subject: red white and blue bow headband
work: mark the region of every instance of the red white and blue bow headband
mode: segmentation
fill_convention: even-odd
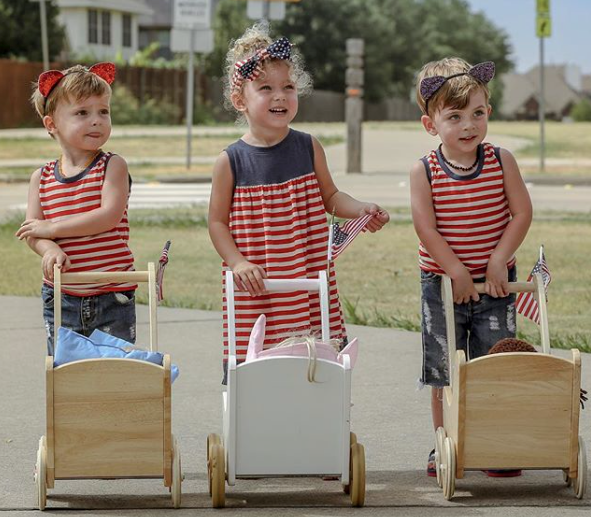
[[[492,80],[495,74],[495,66],[494,62],[489,61],[477,64],[472,67],[466,72],[454,74],[446,77],[442,76],[433,76],[424,78],[420,84],[420,94],[426,104],[425,107],[425,111],[428,111],[428,102],[443,85],[449,80],[453,78],[466,75],[470,76],[480,82],[485,84]]]
[[[49,96],[59,83],[67,74],[57,70],[50,70],[40,74],[38,81],[38,87],[41,94],[44,98],[46,103]],[[89,68],[87,71],[96,75],[106,81],[109,85],[112,84],[115,78],[116,71],[115,64],[108,62],[101,63],[98,63]]]
[[[232,76],[232,88],[236,89],[240,88],[244,81],[253,81],[259,77],[263,68],[263,62],[267,59],[274,59],[291,60],[291,44],[287,38],[283,37],[278,39],[267,47],[263,49],[258,50],[253,56],[248,59],[236,62],[234,72]]]

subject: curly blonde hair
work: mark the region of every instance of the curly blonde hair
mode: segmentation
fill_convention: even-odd
[[[103,79],[83,65],[76,65],[61,72],[65,75],[51,92],[47,98],[43,97],[39,89],[37,82],[32,85],[34,89],[30,100],[41,119],[47,115],[53,115],[59,102],[63,100],[74,100],[76,101],[94,96],[102,96],[106,94],[110,95],[112,91],[110,85]]]
[[[269,34],[269,25],[265,23],[257,23],[246,30],[241,37],[231,42],[229,50],[226,55],[226,61],[224,77],[224,108],[236,113],[238,123],[245,123],[244,115],[236,110],[232,103],[232,95],[237,93],[242,94],[243,85],[237,88],[232,85],[232,78],[236,63],[252,57],[256,52],[269,46],[273,41]],[[303,57],[296,49],[292,47],[290,60],[285,62],[290,66],[290,75],[295,85],[299,96],[308,95],[312,90],[312,78],[305,70]]]
[[[483,91],[487,104],[490,94],[487,85],[477,80],[469,75],[464,75],[452,78],[444,83],[442,87],[429,99],[427,111],[427,103],[422,97],[420,93],[420,85],[422,80],[427,77],[438,76],[447,77],[456,74],[469,72],[471,65],[461,58],[455,57],[450,57],[437,61],[429,62],[423,66],[418,75],[416,85],[416,100],[423,114],[430,116],[442,108],[449,107],[455,109],[464,109],[469,103],[471,94],[479,89]]]

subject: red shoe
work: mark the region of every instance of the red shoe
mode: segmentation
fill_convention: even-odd
[[[437,477],[436,467],[435,454],[435,449],[433,449],[429,454],[428,458],[427,475],[430,477]]]
[[[505,478],[518,477],[522,475],[522,470],[516,469],[502,469],[496,470],[484,470],[483,472],[487,474],[488,477]]]

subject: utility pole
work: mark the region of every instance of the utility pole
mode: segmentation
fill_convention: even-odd
[[[35,2],[39,2],[40,8],[41,35],[43,66],[44,71],[48,71],[49,67],[48,37],[47,25],[47,21],[46,8],[45,2],[49,0],[29,0]]]

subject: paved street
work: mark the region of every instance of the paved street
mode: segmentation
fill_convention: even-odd
[[[353,510],[337,482],[310,478],[284,479],[238,480],[236,486],[227,489],[227,506],[224,515],[275,516],[339,516],[344,515],[399,516],[518,516],[545,517],[590,515],[591,499],[578,500],[563,482],[561,471],[528,471],[520,478],[492,479],[479,472],[470,472],[456,483],[456,496],[451,503],[445,500],[435,481],[424,474],[427,453],[433,442],[430,419],[428,390],[416,391],[416,380],[421,365],[420,337],[417,333],[349,325],[349,336],[358,336],[361,342],[359,359],[353,373],[352,427],[366,451],[367,485],[366,508]],[[39,437],[44,433],[45,397],[43,358],[45,348],[40,301],[35,298],[0,297],[0,332],[4,360],[0,365],[0,515],[33,515],[35,492],[32,474]],[[219,312],[164,308],[159,310],[160,351],[170,352],[173,362],[180,366],[180,376],[173,386],[173,432],[179,441],[185,478],[182,505],[186,510],[170,511],[170,515],[199,515],[211,507],[207,491],[205,447],[207,433],[221,432],[221,316]],[[57,481],[48,501],[48,508],[68,510],[67,515],[87,515],[162,516],[170,505],[169,495],[159,480],[127,480],[111,481],[89,480],[85,481]],[[591,410],[581,411],[580,433],[591,449]],[[147,343],[147,310],[142,305],[139,309],[139,343]],[[591,356],[583,353],[583,385],[589,388]],[[567,357],[566,351],[555,351],[558,356]]]

